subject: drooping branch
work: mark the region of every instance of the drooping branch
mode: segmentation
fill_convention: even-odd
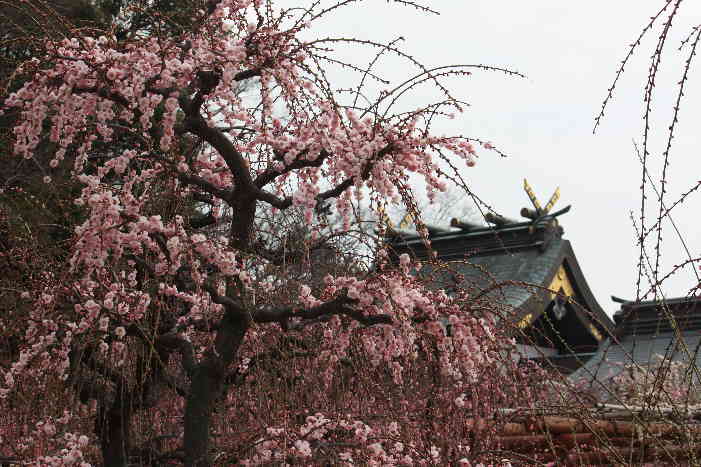
[[[303,309],[290,307],[271,309],[262,309],[255,312],[253,316],[253,321],[259,323],[278,323],[284,328],[288,327],[287,323],[290,319],[297,318],[304,320],[311,320],[326,316],[341,315],[346,315],[367,326],[379,324],[393,324],[393,319],[388,315],[384,314],[368,316],[357,310],[349,306],[357,302],[343,294],[330,301],[307,309]]]

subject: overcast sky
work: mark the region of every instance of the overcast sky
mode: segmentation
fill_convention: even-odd
[[[329,35],[361,37],[387,41],[402,35],[405,39],[403,49],[428,66],[451,64],[484,64],[507,67],[527,75],[526,79],[510,78],[498,73],[476,72],[473,76],[449,82],[456,95],[472,104],[469,112],[436,128],[437,133],[458,133],[490,141],[510,155],[506,159],[484,150],[476,166],[463,172],[474,191],[502,214],[516,218],[521,207],[531,206],[521,184],[525,176],[544,203],[559,185],[562,195],[557,207],[573,204],[571,212],[560,218],[566,237],[570,240],[592,290],[603,308],[611,313],[618,308],[609,298],[612,294],[628,299],[635,298],[639,248],[630,213],[639,219],[642,171],[633,147],[633,140],[641,141],[642,96],[649,59],[660,31],[659,27],[650,33],[629,65],[598,133],[592,135],[593,123],[621,60],[650,17],[663,6],[663,0],[591,0],[584,2],[501,0],[448,0],[428,2],[442,14],[429,16],[379,0],[371,0],[340,12],[322,26]],[[691,73],[673,149],[667,187],[669,204],[701,178],[699,111],[701,92],[701,63],[696,63]],[[684,55],[689,49],[676,50],[693,25],[701,23],[701,3],[688,1],[683,6],[670,37],[657,86],[652,153],[653,177],[658,181],[664,129],[668,126]],[[699,229],[699,195],[693,195],[672,214],[694,257],[701,253]],[[673,230],[665,226],[662,258],[665,272],[687,258]],[[664,290],[668,297],[684,295],[698,282],[690,267],[665,283]],[[396,84],[406,79],[411,69],[398,61],[388,60],[380,70]],[[372,53],[355,48],[346,53],[358,62],[367,62]],[[415,94],[407,104],[425,105],[428,91]],[[647,250],[654,258],[654,241]],[[648,215],[657,216],[656,203]]]

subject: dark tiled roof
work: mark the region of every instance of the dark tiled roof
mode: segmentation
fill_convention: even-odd
[[[537,291],[520,284],[528,284],[543,285],[550,280],[558,266],[557,262],[565,239],[554,239],[551,246],[542,252],[537,248],[525,248],[514,251],[500,251],[496,249],[486,254],[480,254],[476,252],[472,255],[466,254],[464,260],[448,262],[433,279],[436,286],[446,289],[457,287],[471,289],[477,293],[484,291],[484,295],[515,309],[525,305]],[[436,266],[428,262],[422,269],[422,273],[432,273]],[[497,285],[510,282],[514,284],[497,287]],[[455,279],[461,279],[458,284]]]
[[[614,316],[617,323],[613,336],[604,343],[595,356],[571,376],[574,381],[588,383],[596,391],[603,391],[609,386],[611,379],[623,371],[624,367],[635,364],[645,366],[657,357],[682,362],[690,368],[701,368],[701,299],[697,297],[672,299],[663,301],[631,302],[623,302],[621,309]]]
[[[573,280],[580,306],[578,313],[584,322],[594,321],[602,332],[613,329],[613,323],[596,302],[585,280],[569,241],[562,238],[563,231],[555,218],[545,217],[536,222],[511,223],[499,226],[475,228],[463,231],[457,230],[429,235],[430,245],[439,261],[434,262],[422,239],[414,234],[403,232],[395,236],[391,243],[394,254],[408,253],[415,258],[425,262],[421,273],[430,275],[435,286],[448,290],[457,287],[470,290],[488,298],[494,303],[503,304],[512,310],[511,318],[515,323],[530,312],[535,320],[545,309],[552,300],[549,292],[543,289],[551,284],[560,267],[564,266]]]

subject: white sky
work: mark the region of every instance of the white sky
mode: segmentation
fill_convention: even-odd
[[[631,141],[640,141],[642,125],[642,95],[648,63],[660,29],[656,29],[646,39],[628,67],[601,128],[592,136],[593,123],[620,61],[651,16],[663,6],[663,0],[591,0],[584,2],[501,0],[435,0],[430,2],[442,15],[429,16],[379,0],[370,0],[339,12],[324,23],[320,35],[372,38],[383,42],[404,35],[403,49],[428,66],[452,64],[485,64],[508,67],[526,74],[528,79],[508,78],[499,73],[476,72],[472,77],[453,80],[450,84],[456,96],[472,103],[468,112],[435,128],[438,133],[458,133],[491,141],[511,156],[505,159],[484,150],[476,167],[463,171],[473,190],[505,216],[518,217],[519,208],[530,205],[521,183],[525,176],[543,203],[559,185],[562,196],[555,209],[572,204],[572,210],[560,219],[590,285],[601,306],[610,313],[619,308],[608,299],[612,294],[628,299],[635,298],[638,252],[630,212],[639,218],[641,170]],[[692,70],[672,153],[667,198],[669,204],[700,179],[698,104],[701,94],[701,61]],[[692,25],[701,23],[701,3],[685,1],[669,40],[657,87],[655,143],[652,148],[653,177],[659,181],[663,131],[669,124],[684,52],[676,51]],[[672,215],[695,257],[701,253],[698,217],[699,195],[693,195]],[[668,227],[664,232],[663,263],[665,272],[686,258],[675,235]],[[669,280],[663,288],[668,297],[685,295],[697,282],[690,268]],[[388,60],[380,71],[396,85],[408,77],[412,68],[395,60]],[[366,63],[373,54],[357,47],[344,52],[357,63]],[[431,100],[430,90],[425,88],[426,94],[416,93],[404,105],[419,105]],[[340,87],[346,86],[344,75],[335,74]],[[656,217],[657,203],[648,214]],[[648,250],[654,255],[654,242]]]

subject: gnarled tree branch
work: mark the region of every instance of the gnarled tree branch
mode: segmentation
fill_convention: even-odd
[[[302,309],[290,307],[271,309],[261,309],[254,313],[253,317],[253,321],[259,323],[279,323],[284,329],[288,327],[287,323],[290,319],[297,318],[304,320],[308,320],[317,319],[324,316],[342,315],[346,315],[367,326],[379,324],[393,324],[393,319],[388,315],[383,314],[377,315],[366,315],[361,312],[350,307],[356,301],[343,294],[337,297],[333,300],[308,309]]]
[[[190,377],[193,374],[196,364],[194,349],[192,343],[188,341],[183,337],[177,333],[171,332],[162,335],[158,337],[155,343],[156,347],[160,347],[168,349],[175,349],[180,353],[185,371]]]

